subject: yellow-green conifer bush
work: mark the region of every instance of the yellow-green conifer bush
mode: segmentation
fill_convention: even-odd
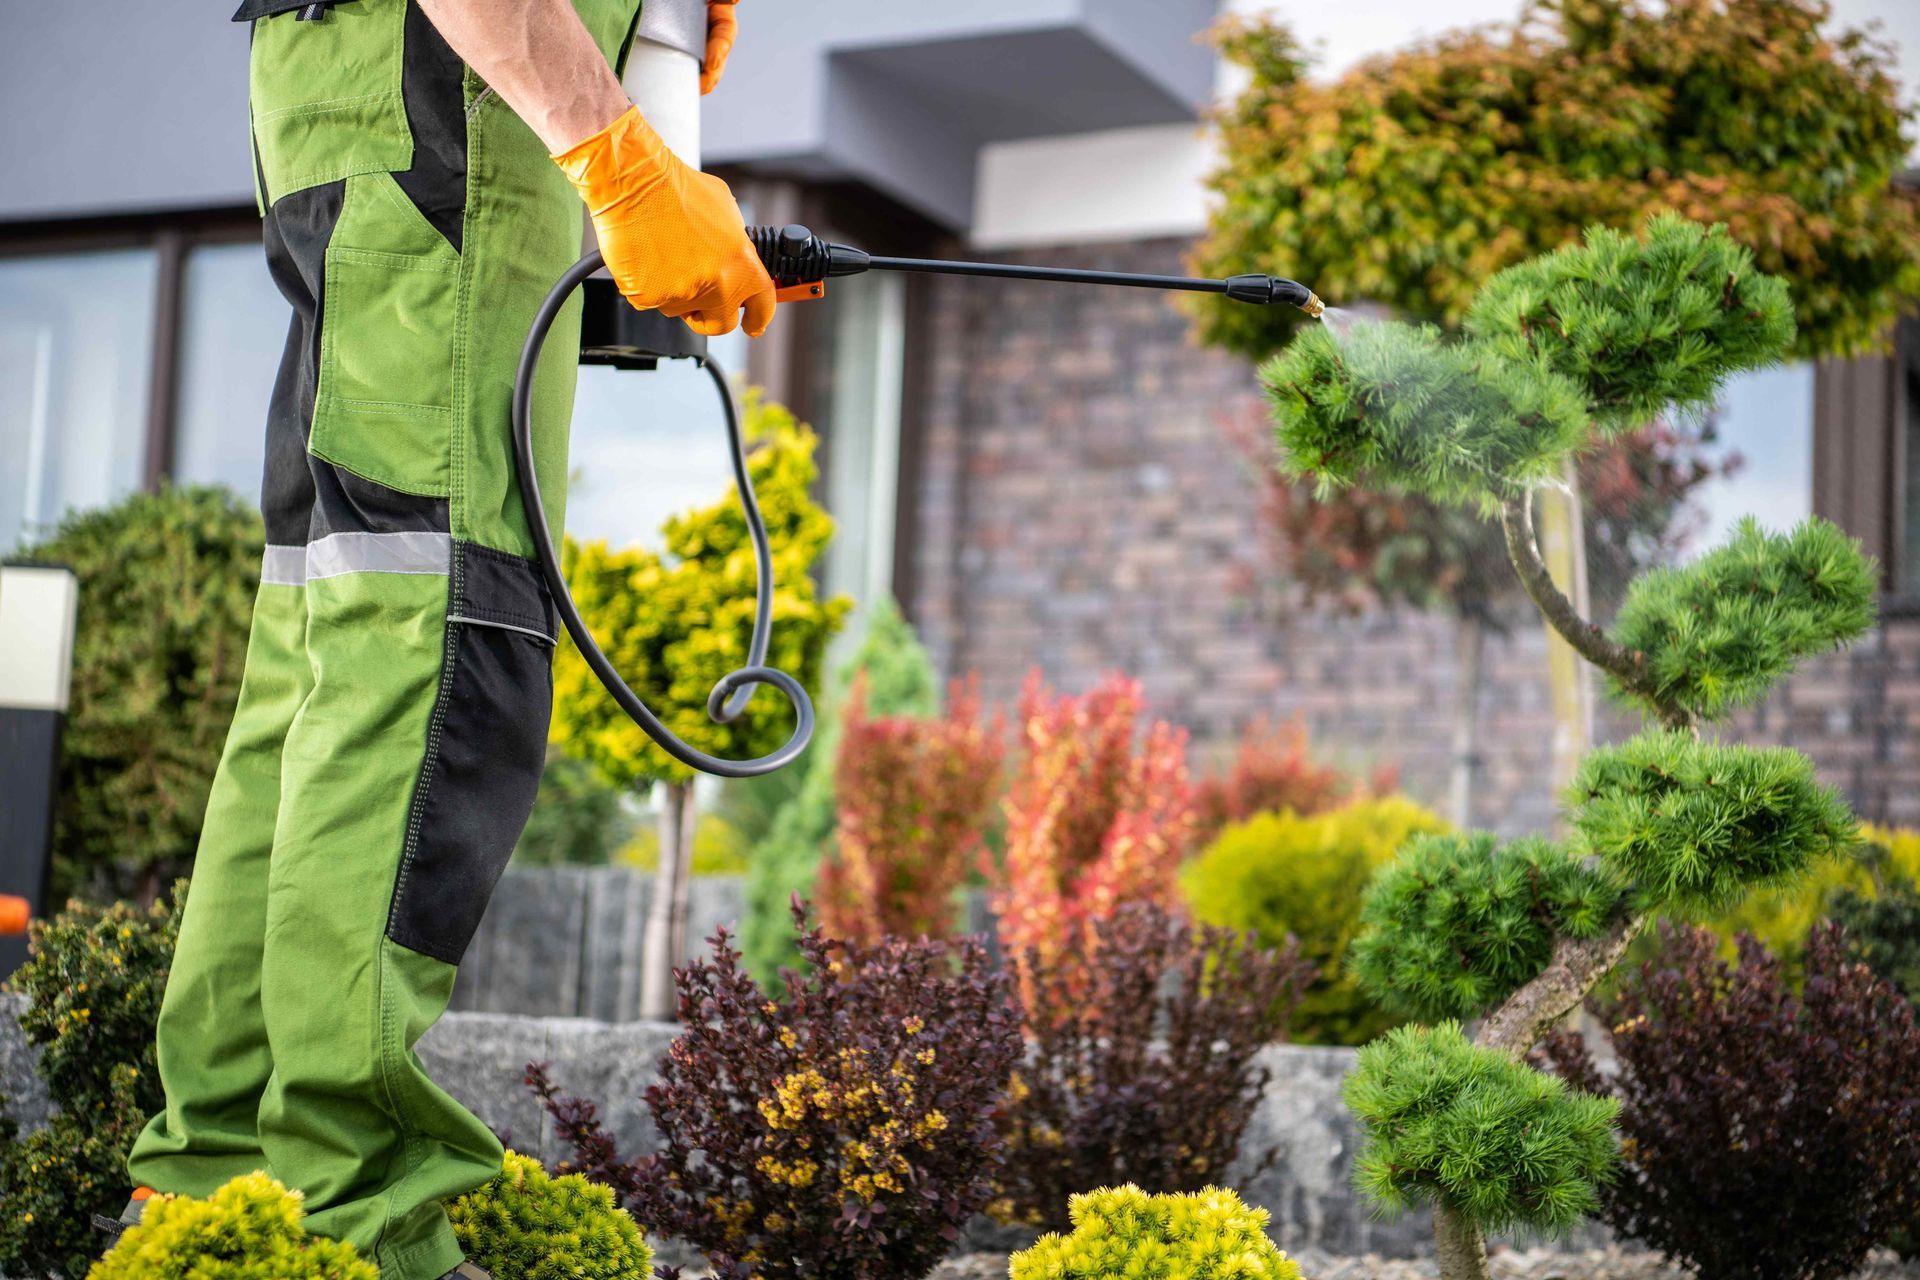
[[[448,1212],[454,1231],[469,1259],[499,1280],[647,1280],[652,1254],[632,1216],[617,1206],[611,1189],[576,1174],[553,1178],[534,1159],[509,1150],[500,1173],[485,1186],[449,1204]]]
[[[139,1223],[128,1230],[107,1255],[88,1272],[88,1280],[378,1280],[379,1269],[347,1244],[307,1233],[301,1196],[260,1171],[234,1178],[205,1199],[163,1195],[150,1199]]]
[[[1008,1266],[1011,1280],[1300,1280],[1299,1267],[1267,1236],[1268,1211],[1246,1205],[1234,1191],[1215,1187],[1200,1192],[1152,1195],[1132,1184],[1075,1195],[1070,1202],[1071,1233],[1045,1233],[1032,1247],[1011,1256]]]
[[[1181,874],[1182,888],[1193,917],[1205,923],[1253,932],[1264,947],[1284,948],[1290,937],[1299,940],[1301,956],[1314,964],[1318,972],[1289,1024],[1288,1038],[1298,1043],[1358,1045],[1394,1025],[1396,1017],[1360,988],[1348,964],[1348,952],[1359,930],[1361,894],[1374,874],[1392,862],[1399,849],[1415,836],[1449,832],[1448,823],[1402,795],[1358,801],[1319,815],[1301,816],[1290,811],[1258,815],[1227,827]]]
[[[1594,227],[1580,243],[1500,271],[1466,303],[1465,337],[1449,342],[1430,329],[1383,322],[1346,334],[1310,329],[1264,369],[1288,469],[1327,492],[1350,486],[1409,492],[1497,519],[1515,577],[1543,617],[1651,726],[1634,738],[1590,752],[1567,791],[1567,843],[1415,840],[1373,882],[1355,949],[1362,988],[1415,1016],[1478,1019],[1471,1043],[1454,1028],[1397,1032],[1365,1051],[1347,1092],[1364,1134],[1359,1183],[1385,1209],[1430,1202],[1446,1280],[1485,1280],[1484,1232],[1514,1225],[1561,1230],[1593,1206],[1611,1156],[1592,1141],[1599,1105],[1538,1081],[1520,1060],[1598,985],[1658,912],[1731,910],[1752,889],[1787,884],[1858,841],[1853,815],[1799,752],[1714,742],[1702,728],[1757,699],[1807,657],[1846,644],[1872,625],[1877,573],[1853,541],[1818,519],[1780,535],[1744,525],[1729,544],[1684,567],[1634,578],[1610,630],[1585,619],[1548,575],[1532,522],[1533,489],[1563,473],[1570,457],[1653,415],[1709,405],[1728,376],[1777,361],[1794,340],[1795,310],[1784,282],[1762,273],[1728,230],[1661,214],[1634,236]]]

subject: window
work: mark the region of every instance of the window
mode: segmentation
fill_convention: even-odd
[[[189,250],[183,266],[178,385],[170,473],[179,482],[224,484],[251,503],[258,502],[263,468],[266,412],[289,326],[290,309],[272,279],[259,243],[202,245]]]
[[[108,503],[138,488],[143,481],[158,279],[157,256],[150,248],[0,259],[0,458],[0,550],[46,535],[69,510]]]
[[[1906,597],[1920,597],[1920,320],[1909,319],[1901,323],[1896,368],[1899,391],[1897,401],[1902,421],[1895,425],[1900,435],[1900,542],[1898,548],[1896,590]]]

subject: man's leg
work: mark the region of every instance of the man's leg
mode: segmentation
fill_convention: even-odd
[[[304,355],[314,345],[315,282],[302,276],[290,241],[308,234],[328,195],[322,190],[302,200],[266,228],[268,267],[295,311],[267,418],[267,453],[261,500],[268,543],[254,609],[242,689],[210,795],[189,896],[157,1027],[157,1056],[168,1103],[137,1139],[127,1162],[133,1183],[170,1193],[204,1196],[231,1178],[265,1166],[257,1133],[257,1111],[272,1068],[260,992],[270,861],[279,806],[282,743],[313,682],[308,658],[304,550],[314,500],[303,441],[312,398],[312,370]]]
[[[425,1075],[413,1046],[445,1009],[459,961],[531,808],[544,755],[554,621],[513,490],[507,414],[520,341],[551,282],[580,252],[579,203],[530,130],[461,68],[412,3],[371,0],[332,11],[323,23],[255,28],[256,92],[263,57],[307,70],[329,62],[292,56],[309,29],[356,15],[375,40],[382,18],[404,17],[404,97],[414,163],[409,170],[348,172],[322,254],[306,268],[322,285],[308,461],[316,496],[305,555],[308,654],[313,684],[287,732],[266,908],[261,998],[273,1069],[257,1114],[260,1143],[274,1174],[303,1191],[311,1229],[350,1241],[379,1262],[384,1280],[431,1280],[461,1261],[440,1200],[473,1189],[499,1170],[500,1145],[484,1126]],[[538,398],[542,487],[561,493],[578,312],[556,327]],[[594,0],[589,23],[611,55],[631,28],[632,0]],[[286,146],[326,141],[326,111],[295,103],[265,117],[303,121]],[[320,166],[275,155],[272,129],[263,141],[265,185],[278,213],[274,176],[313,173]]]

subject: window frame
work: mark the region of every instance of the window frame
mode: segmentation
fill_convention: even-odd
[[[154,492],[173,476],[180,389],[185,266],[188,255],[197,248],[263,242],[258,210],[248,206],[168,214],[27,222],[0,226],[0,259],[65,256],[112,250],[147,249],[156,253],[157,266],[152,349],[147,378],[141,481],[143,489]]]

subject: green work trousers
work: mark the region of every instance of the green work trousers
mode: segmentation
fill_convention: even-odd
[[[541,771],[550,709],[555,614],[536,565],[513,473],[508,410],[518,355],[537,304],[582,249],[582,205],[533,132],[454,55],[412,0],[344,0],[303,21],[291,0],[249,0],[238,17],[253,21],[249,110],[269,267],[294,313],[268,416],[262,503],[268,538],[240,699],[214,783],[157,1037],[166,1101],[131,1151],[130,1176],[159,1191],[204,1196],[232,1177],[260,1168],[303,1193],[311,1229],[353,1243],[393,1280],[438,1278],[462,1260],[441,1202],[486,1182],[501,1166],[497,1137],[427,1076],[413,1048],[447,1006],[458,964],[531,808]],[[559,520],[579,318],[572,308],[555,326],[535,398],[539,474],[552,519]],[[576,0],[581,15],[611,62],[624,56],[640,0]]]

